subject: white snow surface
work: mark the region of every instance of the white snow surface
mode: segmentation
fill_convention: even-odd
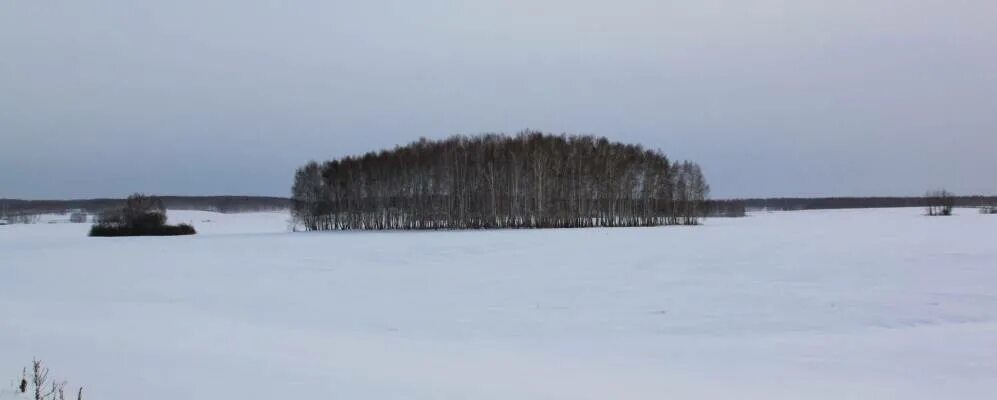
[[[997,217],[960,209],[954,217],[924,217],[919,209],[893,209],[757,213],[741,219],[710,219],[701,227],[405,232],[288,232],[286,213],[228,214],[170,210],[171,222],[193,222],[200,234],[181,237],[88,238],[88,224],[0,225],[0,398],[14,398],[10,385],[34,356],[47,362],[54,378],[69,380],[68,392],[83,384],[88,399],[701,399],[990,399],[997,391]]]

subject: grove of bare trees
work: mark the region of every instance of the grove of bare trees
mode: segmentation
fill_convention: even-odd
[[[709,187],[698,165],[691,162],[672,162],[661,152],[590,136],[547,135],[531,130],[512,136],[490,134],[472,137],[457,136],[437,141],[422,139],[406,146],[322,163],[312,162],[296,170],[292,193],[292,215],[306,230],[525,228],[646,226],[675,224],[696,225],[706,212]]]
[[[951,215],[955,204],[955,196],[951,193],[943,189],[928,191],[925,196],[926,211],[928,216],[947,216]]]

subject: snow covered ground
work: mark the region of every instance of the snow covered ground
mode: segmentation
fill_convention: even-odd
[[[301,398],[384,399],[990,399],[997,391],[997,217],[962,209],[953,217],[923,217],[919,209],[762,213],[739,219],[711,219],[702,227],[434,232],[364,232],[290,233],[283,213],[223,214],[172,210],[172,222],[194,222],[197,236],[156,238],[87,238],[85,224],[0,225],[0,398],[11,398],[10,384],[34,356],[47,362],[56,377],[85,385],[89,399],[278,399]]]

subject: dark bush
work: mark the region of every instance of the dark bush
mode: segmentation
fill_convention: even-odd
[[[167,218],[165,214],[157,212],[151,212],[149,213],[141,214],[132,216],[128,225],[134,228],[141,230],[155,229],[164,226]]]
[[[167,218],[165,209],[161,200],[156,197],[136,194],[129,197],[124,208],[108,210],[101,214],[97,221],[92,227],[89,236],[162,236],[191,235],[197,233],[191,225],[185,224],[175,225],[166,225]]]
[[[120,226],[102,225],[98,224],[92,226],[89,235],[96,237],[138,236],[167,236],[190,235],[196,234],[194,227],[188,224],[149,226]]]

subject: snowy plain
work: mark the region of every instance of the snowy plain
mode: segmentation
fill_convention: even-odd
[[[287,213],[224,214],[170,210],[172,222],[192,222],[200,232],[197,236],[157,238],[87,238],[87,224],[0,225],[0,398],[14,398],[11,387],[34,356],[47,362],[54,378],[69,380],[69,389],[84,384],[88,399],[277,399],[298,398],[395,399],[989,399],[997,393],[997,217],[960,209],[954,217],[924,217],[918,208],[758,213],[739,219],[711,219],[699,227],[414,232],[288,232]]]

